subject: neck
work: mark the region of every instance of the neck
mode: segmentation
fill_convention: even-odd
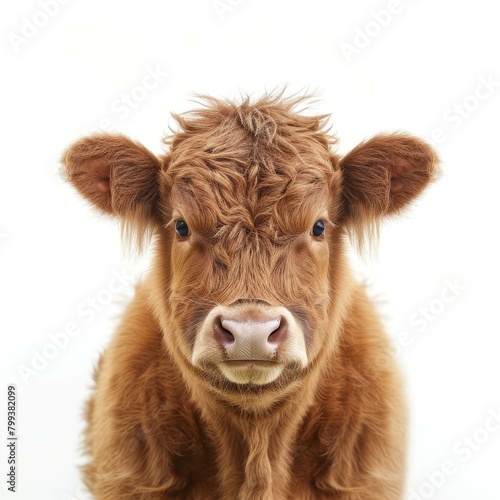
[[[228,499],[242,498],[252,500],[285,498],[290,476],[291,462],[297,432],[306,413],[314,399],[314,391],[310,388],[315,386],[318,378],[318,370],[313,370],[278,397],[275,391],[262,391],[260,395],[240,393],[238,405],[226,397],[222,399],[215,391],[209,390],[200,383],[193,383],[190,388],[193,401],[200,411],[216,453],[216,459],[223,498]]]

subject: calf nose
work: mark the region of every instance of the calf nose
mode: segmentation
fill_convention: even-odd
[[[267,318],[261,321],[256,321],[246,317],[230,318],[220,317],[215,326],[215,336],[217,341],[224,349],[231,360],[268,360],[276,355],[280,345],[284,342],[286,336],[286,323],[283,317],[271,318]]]

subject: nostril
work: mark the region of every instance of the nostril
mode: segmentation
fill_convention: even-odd
[[[267,342],[276,346],[284,342],[286,335],[287,327],[286,320],[282,317],[280,319],[280,323],[278,327],[271,333],[267,339]]]
[[[214,324],[214,338],[218,345],[224,349],[227,354],[244,359],[263,359],[275,353],[285,341],[287,333],[287,325],[286,320],[282,317],[266,317],[262,314],[258,316],[255,314],[242,314],[231,317],[221,316],[215,319]]]
[[[216,340],[220,345],[224,347],[230,344],[234,343],[235,340],[233,334],[222,326],[221,318],[219,316],[214,323],[214,335]]]

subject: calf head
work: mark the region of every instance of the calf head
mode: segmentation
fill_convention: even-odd
[[[99,134],[77,141],[63,156],[66,174],[75,187],[99,209],[122,219],[128,232],[135,231],[140,239],[149,232],[156,238],[156,253],[150,281],[151,305],[162,328],[165,345],[186,376],[221,394],[285,390],[305,376],[324,358],[334,351],[338,318],[344,314],[349,288],[343,253],[344,236],[349,230],[361,235],[385,216],[400,212],[435,176],[436,155],[423,141],[405,134],[379,135],[361,144],[342,158],[330,150],[336,141],[323,130],[326,117],[302,116],[293,111],[299,101],[267,97],[260,101],[235,104],[208,98],[206,107],[186,115],[176,116],[181,129],[165,141],[169,151],[159,158],[137,143],[120,135]]]

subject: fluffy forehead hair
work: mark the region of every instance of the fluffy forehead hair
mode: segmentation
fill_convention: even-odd
[[[265,96],[253,103],[248,96],[240,104],[203,96],[203,107],[181,115],[173,114],[181,130],[164,140],[170,149],[163,185],[171,189],[172,198],[193,227],[207,236],[216,229],[218,236],[237,228],[253,233],[259,226],[274,227],[274,237],[299,233],[308,227],[321,212],[327,209],[326,203],[329,187],[334,177],[340,177],[336,159],[329,149],[336,139],[325,131],[328,115],[310,116],[299,114],[296,107],[308,104],[309,97],[283,98],[282,92]],[[165,207],[165,215],[172,210],[169,202]]]

